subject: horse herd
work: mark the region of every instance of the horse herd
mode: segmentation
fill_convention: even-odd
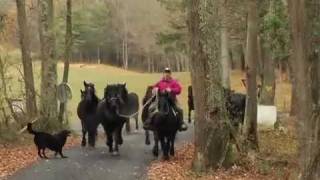
[[[127,124],[127,129],[128,131],[130,117],[135,119],[136,129],[138,129],[139,96],[135,93],[129,93],[125,84],[108,84],[105,88],[103,98],[99,99],[96,94],[96,90],[94,84],[83,81],[84,90],[81,90],[81,100],[78,105],[77,112],[78,116],[81,121],[82,129],[82,140],[81,145],[86,146],[88,141],[89,146],[94,147],[95,145],[97,134],[97,127],[101,124],[105,132],[107,140],[105,141],[110,153],[114,155],[119,155],[119,146],[123,144],[122,131],[124,125]],[[156,111],[152,115],[152,119],[151,124],[154,137],[153,155],[157,157],[159,154],[159,141],[162,149],[164,159],[169,159],[169,155],[174,156],[175,152],[174,145],[177,132],[179,128],[179,123],[176,114],[172,108],[174,100],[169,92],[158,92],[155,96],[152,92],[153,86],[148,86],[143,101],[141,119],[143,123],[146,121],[149,116],[149,108],[152,103],[156,103]],[[243,122],[246,98],[245,94],[236,93],[225,89],[226,103],[226,107],[229,113],[231,121],[236,126]],[[194,110],[192,88],[190,85],[188,88],[188,120],[191,124],[191,111]],[[145,129],[145,145],[151,145],[149,131]]]
[[[88,141],[89,146],[94,147],[95,145],[97,134],[97,127],[101,124],[105,132],[107,140],[105,141],[110,153],[114,155],[119,155],[119,146],[123,144],[122,131],[124,124],[129,124],[129,119],[133,117],[136,121],[136,130],[138,128],[139,99],[137,93],[129,93],[126,87],[126,84],[110,84],[105,87],[103,98],[99,99],[96,94],[95,84],[84,81],[84,90],[81,90],[81,100],[78,105],[77,112],[78,116],[81,121],[82,129],[82,140],[81,145],[86,146]],[[152,88],[151,86],[147,88],[146,94],[143,100],[142,119],[143,123],[148,117],[148,110],[151,103],[157,103],[157,110],[152,116],[152,131],[154,135],[154,143],[153,152],[154,156],[158,156],[159,152],[159,141],[160,143],[164,159],[169,159],[169,154],[173,156],[174,154],[174,142],[176,134],[179,128],[179,124],[174,112],[171,107],[174,101],[169,92],[159,92],[155,95],[152,94]],[[149,131],[145,129],[146,138],[145,142],[148,146],[150,144]]]

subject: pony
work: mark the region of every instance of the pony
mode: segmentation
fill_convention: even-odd
[[[166,92],[159,92],[161,91],[157,92],[157,96],[155,101],[157,110],[153,114],[151,118],[151,125],[153,129],[155,136],[155,142],[153,150],[153,155],[158,158],[159,151],[158,142],[160,141],[162,151],[164,160],[169,160],[169,152],[171,156],[175,156],[175,139],[177,132],[179,128],[179,122],[175,112],[172,107],[173,107],[174,103],[174,99],[170,93],[165,91]]]
[[[144,106],[142,110],[141,117],[142,123],[144,124],[149,116],[149,108],[152,101],[152,92],[153,86],[148,86],[146,90],[146,92],[142,102],[143,106]],[[149,130],[145,129],[145,143],[146,145],[150,145],[151,144],[150,141],[150,135]]]
[[[85,90],[80,90],[81,96],[81,100],[78,104],[77,110],[77,114],[81,122],[82,130],[82,139],[81,146],[86,146],[87,142],[86,137],[87,132],[88,134],[88,142],[91,147],[95,146],[96,137],[97,133],[97,128],[99,124],[99,122],[96,117],[96,112],[99,101],[100,101],[96,94],[96,92],[95,87],[93,83],[88,83],[85,81],[83,82]]]
[[[119,155],[119,145],[123,145],[122,130],[123,126],[129,119],[120,115],[122,109],[126,107],[126,103],[128,102],[128,92],[126,88],[126,84],[112,84],[105,87],[104,92],[104,97],[102,101],[98,104],[97,115],[105,131],[107,138],[106,144],[109,148],[109,152],[115,155]]]

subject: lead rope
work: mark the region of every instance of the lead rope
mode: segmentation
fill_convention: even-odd
[[[119,116],[123,118],[129,118],[129,119],[133,117],[139,113],[139,109],[138,111],[130,115],[125,115],[118,113],[116,114]],[[156,95],[153,95],[142,107],[143,110],[147,105],[149,105],[155,96],[157,99],[157,93]]]

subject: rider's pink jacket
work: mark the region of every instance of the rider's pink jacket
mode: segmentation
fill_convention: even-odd
[[[159,88],[160,91],[164,91],[168,88],[170,88],[173,95],[175,96],[180,94],[182,89],[182,88],[178,81],[174,79],[171,79],[167,80],[163,78],[163,79],[159,81],[159,82],[154,85],[154,88]]]

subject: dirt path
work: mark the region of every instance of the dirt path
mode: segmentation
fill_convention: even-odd
[[[11,180],[92,180],[110,180],[117,180],[145,179],[145,174],[148,166],[154,158],[152,155],[151,150],[152,146],[148,146],[144,145],[144,132],[140,130],[140,131],[128,135],[124,135],[124,143],[120,148],[120,157],[115,157],[110,155],[106,146],[105,147],[104,139],[99,139],[97,146],[95,149],[84,148],[78,147],[65,151],[65,154],[70,158],[64,159],[59,159],[61,158],[46,160],[42,160],[27,168],[20,171],[8,179]],[[193,128],[191,127],[187,132],[179,133],[177,137],[178,147],[182,142],[191,141],[193,134]]]

